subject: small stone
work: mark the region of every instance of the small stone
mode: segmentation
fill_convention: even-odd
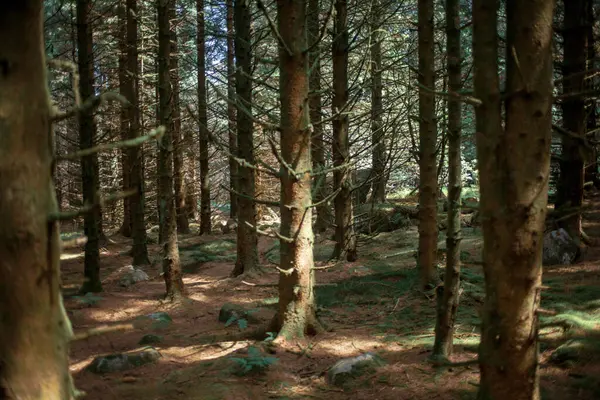
[[[136,268],[132,266],[127,266],[119,270],[123,275],[119,282],[120,286],[124,287],[128,287],[136,283],[144,281],[148,281],[150,279],[147,273],[140,269]]]
[[[101,374],[128,370],[142,365],[154,362],[161,357],[160,353],[155,349],[152,348],[134,353],[122,353],[96,357],[87,368],[89,371],[96,373]]]
[[[350,381],[356,378],[374,370],[379,367],[385,364],[385,361],[378,356],[372,353],[366,353],[355,357],[346,358],[339,361],[331,367],[328,373],[328,379],[329,383],[338,386],[343,386]]]
[[[543,240],[543,265],[569,265],[573,263],[579,254],[579,247],[564,229],[560,228],[560,229],[546,233]]]
[[[151,334],[147,334],[142,337],[138,343],[140,345],[147,345],[161,343],[163,340],[163,336]]]

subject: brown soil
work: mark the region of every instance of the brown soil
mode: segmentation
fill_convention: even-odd
[[[130,240],[115,236],[102,252],[102,271],[104,290],[96,304],[84,304],[75,297],[66,296],[65,303],[75,331],[82,332],[100,325],[133,322],[136,317],[158,311],[165,311],[174,319],[170,326],[158,330],[138,322],[132,330],[105,334],[74,342],[71,348],[71,369],[78,389],[85,391],[87,400],[136,399],[341,399],[474,399],[479,378],[477,365],[436,371],[427,361],[433,337],[433,321],[431,317],[435,301],[409,290],[391,301],[353,307],[333,306],[321,317],[329,331],[292,346],[274,349],[277,362],[264,374],[239,377],[229,372],[231,355],[243,356],[248,345],[263,347],[260,340],[250,339],[251,333],[267,324],[274,312],[274,307],[261,306],[253,315],[260,320],[242,331],[235,323],[228,327],[218,321],[219,310],[224,303],[234,303],[256,309],[264,299],[277,297],[277,274],[264,256],[274,243],[273,239],[261,238],[259,248],[266,272],[259,277],[229,278],[233,262],[214,260],[199,263],[182,250],[182,261],[188,271],[183,278],[190,297],[178,304],[163,303],[164,283],[160,275],[160,249],[156,244],[149,248],[155,263],[145,269],[152,279],[123,289],[118,283],[118,269],[129,264],[131,259],[125,253],[130,247]],[[576,384],[581,377],[600,377],[600,363],[596,359],[563,370],[547,362],[551,349],[541,354],[542,387],[547,399],[593,399],[600,392]],[[406,257],[394,261],[399,269],[411,270],[415,267],[411,248],[416,250],[416,241],[391,246],[383,240],[365,242],[360,252],[363,256],[359,261],[317,271],[317,283],[322,284],[339,282],[373,272],[360,267],[373,260],[382,260],[382,254],[408,250]],[[155,345],[163,357],[157,362],[124,372],[98,375],[84,369],[98,355],[139,350],[138,340],[147,332],[164,336],[164,342]],[[357,355],[370,351],[379,353],[387,363],[375,373],[364,375],[347,391],[326,383],[326,371],[340,358]],[[546,277],[564,277],[564,293],[577,289],[579,285],[600,284],[600,251],[591,247],[584,262],[575,266],[548,268]],[[83,272],[83,254],[77,249],[63,254],[62,268],[63,284],[67,291],[81,284]],[[401,322],[403,328],[377,326],[388,317],[408,310],[428,324],[426,328],[411,328],[412,321]],[[180,236],[180,248],[185,249],[205,243],[234,239],[234,235],[196,236]],[[473,345],[457,345],[453,361],[473,360],[476,356]],[[467,238],[466,249],[474,260],[480,253],[481,239]],[[470,343],[478,338],[477,331],[458,329],[457,337]],[[600,219],[591,214],[586,227],[591,232]],[[386,281],[378,281],[374,285],[386,285]],[[464,268],[480,269],[469,265]]]

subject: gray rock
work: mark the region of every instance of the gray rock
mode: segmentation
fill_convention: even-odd
[[[152,348],[133,353],[122,353],[96,357],[87,368],[89,370],[94,373],[101,374],[128,370],[139,366],[157,361],[161,356],[159,352],[155,349]]]
[[[123,274],[120,280],[120,286],[124,287],[128,287],[136,283],[144,281],[148,281],[150,279],[147,273],[140,269],[136,268],[132,266],[126,266],[119,271]]]
[[[562,229],[552,231],[544,235],[543,244],[543,265],[568,265],[573,263],[579,254],[579,247],[564,229]]]
[[[328,372],[328,383],[338,386],[342,386],[354,379],[365,374],[373,371],[377,368],[385,364],[385,361],[378,356],[372,353],[367,353],[354,357],[342,359],[332,366]]]
[[[142,337],[138,343],[140,345],[147,345],[161,343],[163,340],[163,336],[151,334],[147,334]]]
[[[259,320],[251,315],[248,310],[241,306],[235,304],[229,303],[225,303],[220,310],[219,313],[218,321],[223,323],[227,323],[230,319],[234,318],[236,320],[241,319],[245,319],[249,322],[258,322]]]
[[[162,329],[166,328],[170,326],[172,322],[172,318],[168,314],[164,312],[156,312],[145,315],[136,318],[136,322],[134,322],[134,326],[141,328],[144,324],[145,321],[149,321],[152,323],[151,328],[154,329]]]

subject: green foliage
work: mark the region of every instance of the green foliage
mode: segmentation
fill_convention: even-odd
[[[246,357],[232,357],[230,358],[235,364],[232,371],[235,375],[242,376],[253,374],[261,373],[265,372],[268,367],[274,364],[278,361],[277,357],[267,356],[263,355],[260,349],[254,346],[250,346],[248,349],[248,353]]]
[[[236,314],[230,316],[228,320],[226,321],[225,326],[227,327],[236,322],[240,330],[245,330],[248,326],[248,322],[246,318],[240,317],[239,318]]]

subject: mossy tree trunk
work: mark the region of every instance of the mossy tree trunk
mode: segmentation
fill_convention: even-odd
[[[77,33],[78,65],[80,77],[79,84],[79,90],[82,102],[94,95],[94,86],[93,36],[90,15],[93,3],[89,0],[77,0]],[[85,245],[84,268],[84,282],[81,289],[81,293],[102,291],[100,276],[100,265],[99,244],[101,232],[100,227],[101,216],[99,207],[95,207],[92,211],[84,215],[84,232],[87,237],[87,241]],[[84,204],[98,203],[99,176],[98,157],[96,153],[82,157],[81,162],[83,200]],[[96,139],[96,129],[93,110],[88,108],[79,114],[80,149],[94,147]]]
[[[197,0],[197,44],[198,90],[197,88],[200,146],[200,171],[201,191],[200,234],[211,234],[211,203],[209,173],[209,148],[207,127],[208,123],[206,97],[207,99],[206,87],[205,46],[205,27],[204,0]]]
[[[0,37],[5,38],[0,43],[0,219],[0,318],[0,399],[56,400],[70,400],[73,393],[69,372],[68,345],[72,332],[63,305],[59,286],[60,278],[60,259],[58,223],[49,221],[47,216],[58,211],[52,180],[53,149],[51,143],[50,107],[43,39],[43,2],[39,0],[0,1]]]
[[[371,24],[371,125],[373,177],[372,190],[372,200],[373,204],[381,203],[385,202],[386,178],[386,153],[384,127],[382,119],[383,113],[382,74],[382,39],[383,41],[381,22],[382,10],[382,6],[379,0],[374,0],[372,5]]]
[[[252,105],[252,79],[251,14],[250,3],[246,0],[234,0],[235,49],[236,63],[236,88],[238,157],[253,165],[255,164],[253,132]],[[255,227],[256,227],[255,180],[255,173],[250,167],[238,166],[238,189],[241,196],[237,197],[238,213],[237,242],[237,259],[232,275],[236,276],[250,272],[254,272],[259,269],[257,248],[258,239]]]
[[[420,175],[419,188],[419,240],[418,261],[421,272],[421,283],[424,290],[429,289],[437,284],[436,272],[437,268],[437,210],[436,203],[438,190],[437,185],[436,154],[437,130],[435,119],[435,104],[433,96],[421,87],[419,91],[419,171]],[[421,0],[418,6],[418,32],[419,84],[432,91],[435,85],[434,16],[434,9],[433,0]]]
[[[177,238],[176,213],[173,188],[173,162],[172,111],[172,91],[170,77],[170,23],[169,18],[172,0],[157,0],[157,6],[159,37],[158,63],[159,73],[159,82],[158,86],[159,96],[159,123],[167,129],[159,144],[158,174],[159,178],[160,225],[159,230],[164,233],[162,239],[163,251],[163,270],[166,287],[166,299],[175,300],[184,294],[184,288],[180,263]]]
[[[584,88],[585,76],[582,72],[586,69],[587,48],[586,9],[585,0],[564,0],[564,26],[562,30],[564,45],[564,50],[562,67],[563,81],[563,98],[561,103],[563,116],[563,128],[581,138],[585,137],[586,122],[585,113],[585,102],[581,94]],[[563,206],[565,215],[559,223],[573,238],[579,239],[582,229],[580,208],[583,202],[584,174],[584,150],[580,145],[580,139],[568,136],[563,136],[560,166],[560,175],[557,187],[557,197],[555,206],[559,209]]]
[[[503,128],[498,60],[497,12],[500,2],[496,0],[474,0],[473,7],[475,95],[483,103],[476,108],[477,152],[481,194],[480,209],[484,241],[483,258],[486,293],[482,314],[482,338],[479,351],[481,378],[478,396],[480,400],[496,399],[539,400],[538,341],[538,310],[541,290],[542,266],[542,246],[546,212],[550,158],[552,90],[552,27],[554,2],[543,0],[507,0],[506,80],[505,119]]]
[[[129,187],[137,189],[137,193],[129,198],[132,226],[133,245],[132,249],[133,265],[137,266],[150,264],[147,247],[147,236],[145,224],[145,185],[142,161],[142,149],[138,146],[127,149]],[[126,19],[127,51],[127,71],[129,76],[126,82],[125,95],[132,105],[128,110],[128,139],[134,139],[140,136],[139,82],[138,65],[138,13],[137,0],[126,0],[126,7],[127,14]]]
[[[237,154],[236,114],[235,100],[236,96],[235,75],[234,22],[234,11],[233,0],[226,0],[227,13],[226,17],[227,41],[227,67],[228,97],[229,101],[227,106],[228,124],[228,136],[229,152],[234,155]],[[238,191],[237,187],[238,165],[234,159],[230,157],[229,162],[230,182],[229,180],[230,194],[230,218],[236,218],[238,214],[237,197],[234,192]]]
[[[281,133],[281,158],[291,168],[281,167],[281,234],[285,239],[280,240],[280,258],[279,301],[278,310],[273,322],[273,329],[279,333],[278,340],[289,341],[301,338],[306,334],[316,333],[319,327],[315,312],[313,247],[311,179],[311,136],[309,110],[307,106],[309,81],[308,68],[306,13],[306,0],[277,0],[278,29],[288,50],[280,47],[279,51],[280,69]]]
[[[462,121],[460,100],[450,98],[448,103],[448,222],[446,244],[446,268],[443,286],[438,286],[436,295],[438,300],[434,347],[431,355],[435,358],[445,359],[452,356],[454,327],[459,300],[460,278],[460,253],[461,231],[460,221],[461,197],[461,129]],[[447,71],[448,71],[449,88],[451,92],[458,93],[461,89],[461,45],[460,22],[460,0],[446,0]]]
[[[349,122],[346,107],[348,107],[348,47],[347,0],[335,0],[335,12],[332,47],[333,65],[333,99],[332,103],[333,125],[333,146],[332,150],[334,171],[334,190],[340,190],[334,200],[335,216],[335,245],[332,257],[337,259],[346,256],[347,261],[355,261],[357,257],[357,246],[353,223],[352,187],[351,170],[347,165],[350,161]]]

